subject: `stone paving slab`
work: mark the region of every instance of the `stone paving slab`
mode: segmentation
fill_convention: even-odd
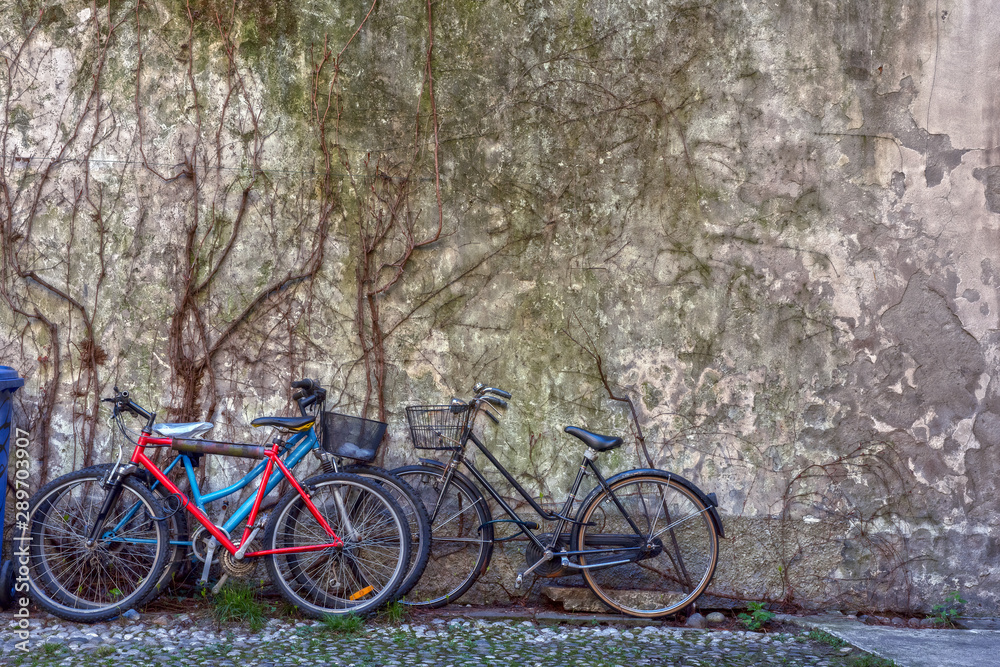
[[[969,630],[955,629],[915,629],[865,625],[850,617],[831,615],[817,615],[805,617],[781,616],[782,620],[791,622],[810,628],[817,628],[836,636],[854,646],[878,656],[895,662],[898,667],[991,667],[1000,664],[1000,630],[976,629]],[[997,625],[995,619],[980,619],[976,622],[983,627],[993,627]]]

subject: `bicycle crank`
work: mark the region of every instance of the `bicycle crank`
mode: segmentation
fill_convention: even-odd
[[[567,573],[567,569],[561,565],[559,561],[550,555],[547,559],[544,551],[532,542],[529,542],[525,549],[525,563],[530,569],[520,574],[519,578],[515,584],[518,588],[520,584],[520,578],[532,571],[537,577],[552,578],[562,576]],[[569,533],[562,533],[558,543],[558,548],[565,550],[569,544]],[[544,543],[551,543],[552,533],[544,533],[536,536]]]

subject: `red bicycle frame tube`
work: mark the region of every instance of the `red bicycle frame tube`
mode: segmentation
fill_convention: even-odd
[[[275,442],[270,450],[265,451],[265,456],[268,460],[260,482],[259,488],[242,539],[246,541],[251,531],[262,502],[269,477],[276,462],[288,480],[303,499],[309,511],[333,540],[330,544],[313,545],[257,551],[245,554],[245,556],[260,556],[287,553],[302,553],[342,547],[344,543],[335,533],[313,503],[308,495],[279,457],[280,446]],[[232,554],[236,554],[239,549],[222,530],[215,526],[201,510],[144,454],[145,446],[170,446],[174,439],[151,437],[143,432],[130,458],[130,462],[145,468],[172,494],[178,498],[182,508],[194,516],[218,542]]]

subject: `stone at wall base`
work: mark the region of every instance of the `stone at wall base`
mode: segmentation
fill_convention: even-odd
[[[579,611],[597,613],[606,612],[610,609],[598,599],[588,587],[567,587],[543,586],[540,591],[544,597],[551,601],[561,603],[566,611]]]
[[[688,627],[700,629],[704,629],[707,625],[707,621],[705,617],[699,613],[695,613],[689,616],[685,624]]]
[[[590,589],[585,587],[569,587],[543,586],[541,590],[543,596],[552,601],[562,603],[565,610],[570,611],[604,612],[608,611],[608,607],[596,597]],[[664,608],[660,605],[670,604],[671,599],[681,599],[682,594],[661,591],[627,590],[629,591],[619,591],[619,599],[628,605],[634,605],[638,608]]]

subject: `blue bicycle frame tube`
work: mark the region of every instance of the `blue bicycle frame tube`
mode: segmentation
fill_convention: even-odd
[[[288,442],[286,446],[295,448],[283,459],[286,466],[291,469],[311,450],[319,444],[314,430],[310,428],[306,433],[294,435]],[[252,493],[245,501],[221,527],[231,534],[250,514],[254,503],[255,497]],[[203,497],[207,502],[226,495],[245,486],[263,473],[267,461],[262,461],[242,480],[235,485]],[[279,466],[275,466],[268,481],[264,496],[268,494],[285,478]]]
[[[111,537],[118,533],[127,523],[133,519],[139,508],[138,502],[126,513],[118,523],[110,528],[102,535],[102,539],[110,541],[132,542],[139,543],[155,543],[155,540],[127,539],[118,539]],[[164,474],[168,474],[176,466],[181,457],[177,456],[164,470]],[[191,546],[191,541],[184,542],[171,540],[170,544],[181,544]],[[159,482],[154,479],[153,483],[150,488],[155,489]]]

